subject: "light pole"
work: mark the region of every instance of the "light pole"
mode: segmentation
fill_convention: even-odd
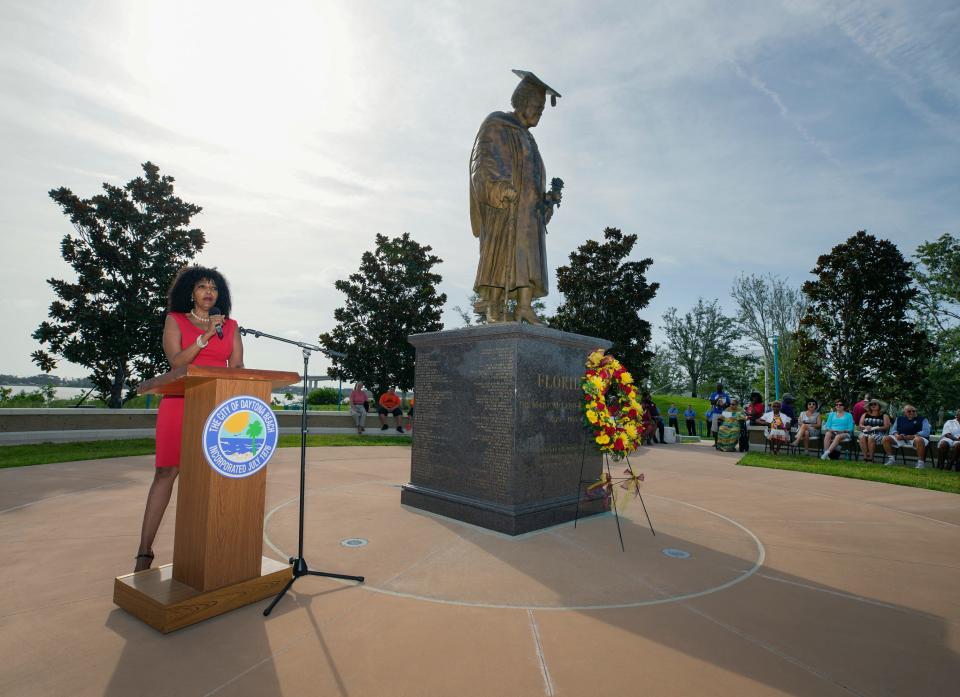
[[[773,347],[774,369],[774,375],[775,397],[776,401],[780,399],[779,368],[778,364],[779,344],[779,336],[773,336]]]

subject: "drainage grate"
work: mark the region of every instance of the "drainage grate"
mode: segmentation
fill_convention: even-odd
[[[368,540],[361,538],[348,538],[340,541],[341,546],[352,548],[360,547],[368,545]]]
[[[679,549],[673,548],[666,548],[662,550],[663,554],[671,558],[678,559],[688,559],[691,555],[687,552]]]

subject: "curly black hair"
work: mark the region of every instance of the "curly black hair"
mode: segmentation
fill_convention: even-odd
[[[193,306],[192,294],[195,287],[198,282],[205,279],[211,280],[216,284],[218,293],[216,306],[220,309],[222,314],[229,316],[232,308],[229,286],[223,275],[214,268],[210,268],[197,265],[190,265],[182,268],[172,282],[168,292],[168,312],[189,312]]]

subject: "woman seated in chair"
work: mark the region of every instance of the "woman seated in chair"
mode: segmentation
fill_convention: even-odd
[[[802,439],[805,451],[809,451],[810,447],[810,440],[817,440],[821,438],[822,416],[819,412],[818,408],[819,406],[817,401],[813,399],[808,399],[806,403],[806,407],[805,411],[801,412],[798,418],[798,429],[796,436],[791,444],[793,446],[798,447]]]
[[[889,431],[891,424],[890,416],[885,413],[881,413],[881,403],[873,398],[868,403],[858,425],[860,429],[859,444],[865,463],[868,459],[872,462],[878,445],[882,445],[883,438]]]
[[[722,451],[729,452],[734,452],[740,439],[741,429],[746,420],[746,412],[740,407],[738,398],[732,398],[730,406],[723,411],[718,419],[719,423],[717,442],[717,448]]]
[[[772,454],[777,455],[783,445],[789,443],[789,435],[791,419],[781,411],[781,402],[777,400],[771,403],[771,411],[764,414],[762,418],[758,421],[759,424],[768,426],[765,435],[769,444]]]
[[[762,395],[758,391],[753,391],[750,396],[749,401],[745,409],[745,413],[750,425],[759,425],[760,420],[766,411]]]
[[[854,430],[852,414],[846,411],[846,406],[844,401],[838,399],[835,403],[835,409],[829,414],[824,427],[824,438],[822,460],[836,459],[840,456],[839,449],[843,442],[851,440]]]
[[[641,399],[641,408],[642,406],[640,436],[644,445],[651,445],[656,442],[655,437],[657,430],[657,423],[654,417],[655,407],[648,393],[644,393]]]

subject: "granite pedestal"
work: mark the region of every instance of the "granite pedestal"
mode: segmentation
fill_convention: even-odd
[[[513,536],[572,520],[576,512],[580,477],[593,481],[600,475],[602,458],[586,441],[582,421],[583,396],[580,385],[586,358],[594,350],[612,345],[605,340],[519,323],[501,323],[409,337],[416,350],[415,395],[416,399],[410,483],[402,488],[401,503]],[[580,504],[581,517],[603,511],[601,501]]]

